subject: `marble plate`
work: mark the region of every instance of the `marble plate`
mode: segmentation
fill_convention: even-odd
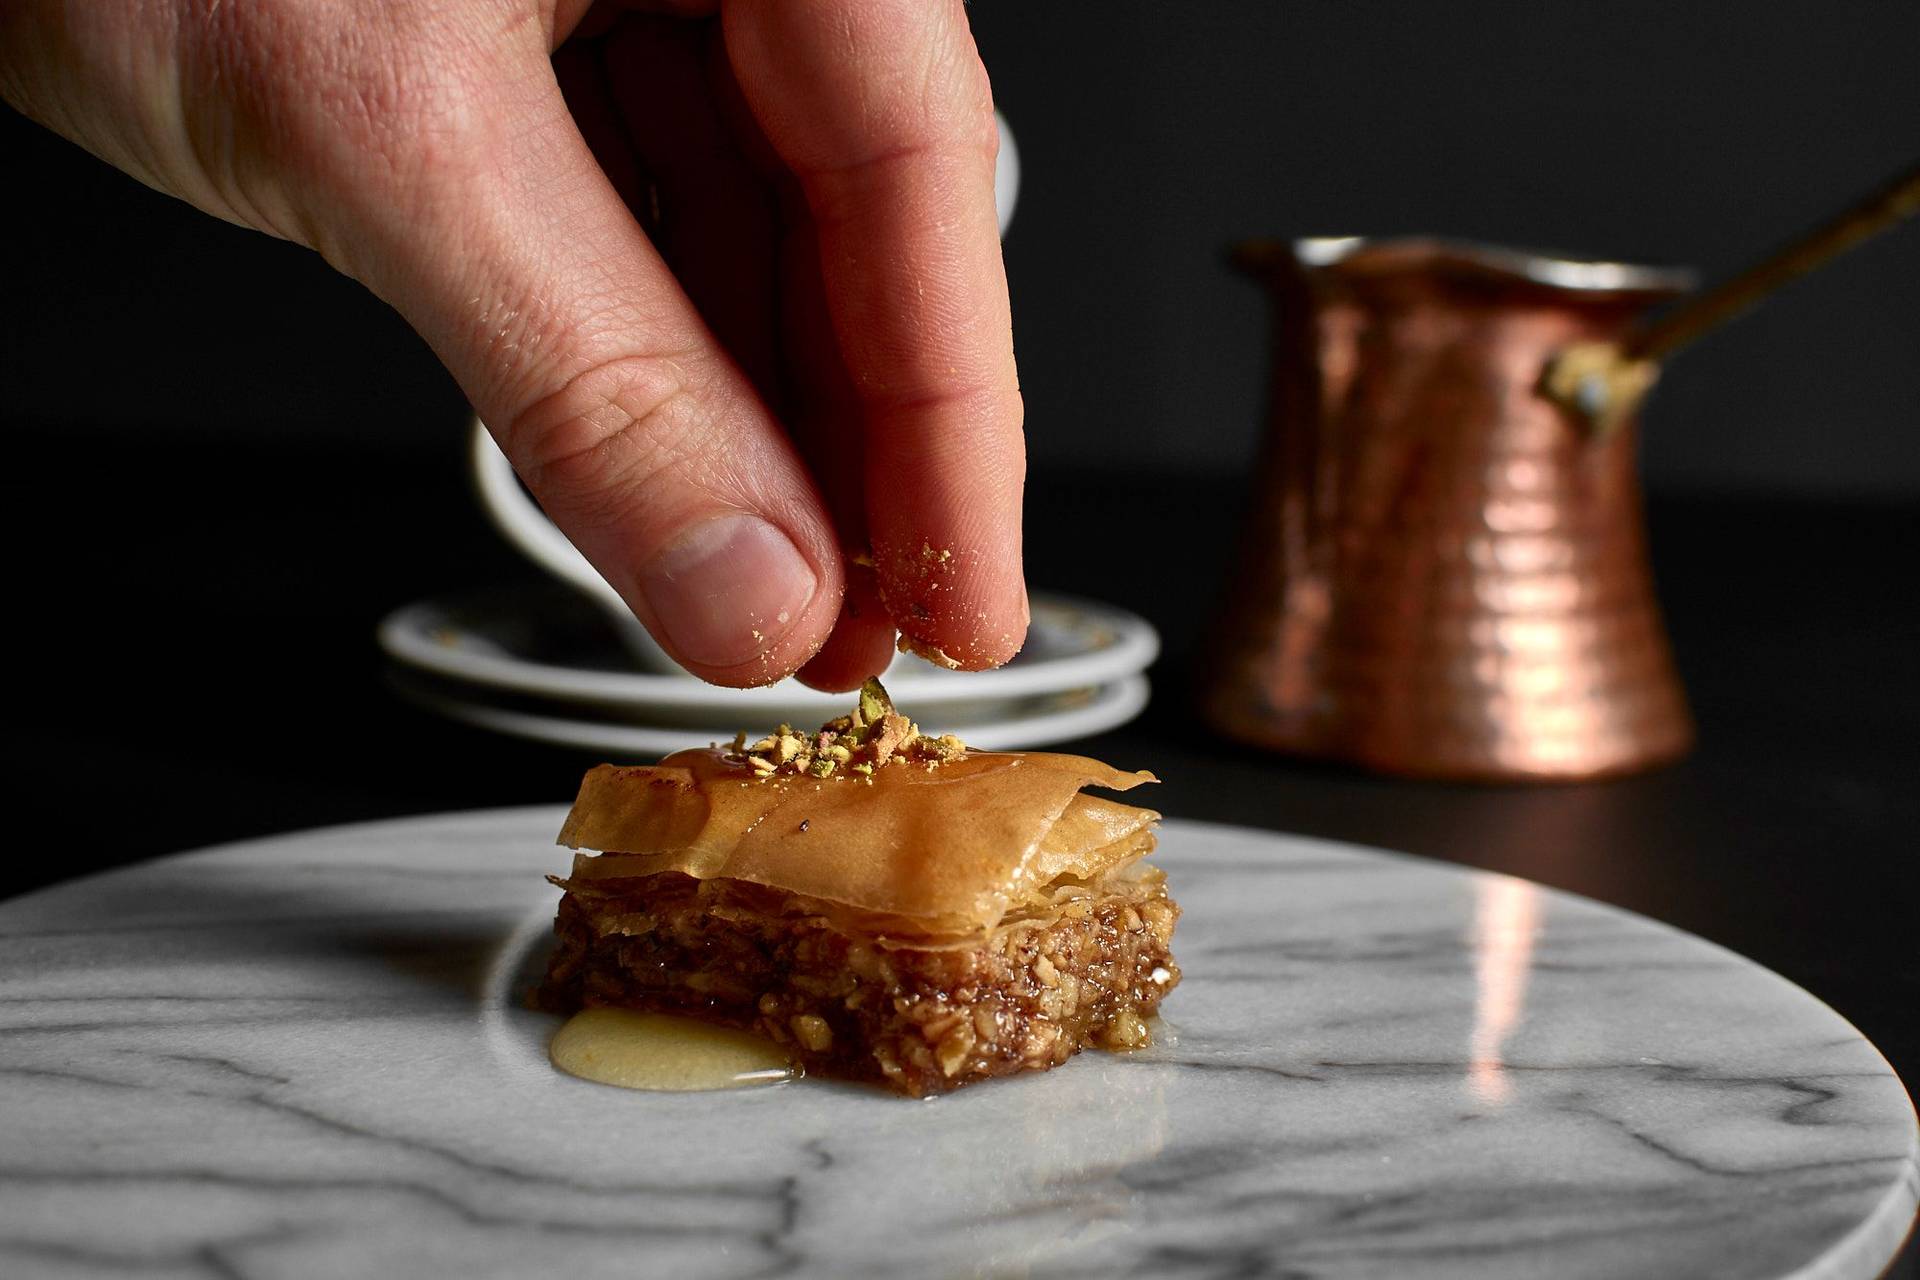
[[[679,750],[731,739],[736,725],[700,729],[628,723],[583,711],[569,714],[567,708],[513,705],[465,686],[412,678],[398,672],[390,683],[404,698],[454,720],[507,735],[585,751],[604,753],[617,760],[649,760]],[[1025,699],[999,700],[983,704],[931,704],[913,711],[928,732],[959,732],[971,746],[984,750],[1028,749],[1087,737],[1131,721],[1145,708],[1152,692],[1147,677],[1138,674],[1106,685]],[[845,694],[836,699],[841,712],[849,705]],[[772,728],[771,718],[760,718],[758,728]]]
[[[1129,1057],[1086,1054],[1060,1070],[920,1103],[821,1081],[732,1094],[637,1095],[557,1075],[542,1058],[553,1020],[521,1005],[554,909],[556,809],[454,815],[309,833],[184,855],[81,880],[0,905],[0,1275],[15,1276],[1017,1276],[1870,1277],[1893,1253],[1915,1207],[1915,1117],[1899,1082],[1873,1047],[1819,1000],[1733,954],[1650,921],[1508,878],[1347,847],[1203,824],[1169,822],[1162,855],[1186,910],[1176,945],[1187,972],[1160,1045]]]
[[[816,724],[846,710],[845,695],[820,694],[788,679],[768,688],[744,690],[717,687],[682,675],[638,672],[601,611],[563,583],[535,583],[415,602],[390,614],[377,628],[377,641],[394,661],[442,680],[463,682],[492,691],[645,715],[654,723],[704,728],[742,723],[742,718]],[[1142,672],[1159,653],[1159,636],[1147,621],[1114,606],[1036,591],[1031,600],[1032,623],[1024,650],[1002,668],[980,672],[950,672],[916,658],[902,657],[885,676],[891,696],[920,719],[928,719],[934,705],[966,703],[980,705],[1107,684]]]

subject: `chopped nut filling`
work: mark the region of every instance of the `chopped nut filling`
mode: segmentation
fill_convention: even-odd
[[[1055,1067],[1084,1047],[1133,1050],[1150,1042],[1147,1020],[1180,978],[1169,949],[1178,912],[1156,870],[1139,868],[1070,888],[1060,908],[995,932],[973,946],[924,946],[848,934],[834,925],[830,905],[737,882],[699,881],[675,872],[625,879],[568,882],[557,925],[559,941],[542,994],[544,1004],[562,1011],[598,1005],[683,1013],[754,1030],[782,1044],[812,1073],[872,1081],[916,1097],[996,1076]]]

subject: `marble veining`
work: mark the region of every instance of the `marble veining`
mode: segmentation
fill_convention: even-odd
[[[1741,958],[1663,926],[1502,876],[1232,828],[1170,821],[1160,854],[1186,911],[1175,946],[1188,978],[1169,1003],[1162,1043],[1135,1056],[1084,1055],[1059,1071],[918,1103],[821,1081],[724,1094],[637,1095],[560,1075],[543,1060],[554,1020],[521,1005],[550,927],[557,809],[460,815],[317,832],[166,859],[0,904],[0,1276],[678,1276],[1871,1277],[1889,1259],[1912,1217],[1919,1183],[1912,1105],[1882,1058],[1829,1008]]]

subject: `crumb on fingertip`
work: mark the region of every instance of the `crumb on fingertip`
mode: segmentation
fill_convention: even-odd
[[[950,670],[962,670],[961,664],[938,646],[926,641],[920,640],[903,632],[897,637],[896,648],[903,653],[913,653],[932,663]]]

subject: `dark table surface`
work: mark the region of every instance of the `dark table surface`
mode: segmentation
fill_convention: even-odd
[[[1150,710],[1136,722],[1075,748],[1163,777],[1155,803],[1169,814],[1339,838],[1520,875],[1650,915],[1747,954],[1825,999],[1866,1033],[1909,1082],[1920,1081],[1920,670],[1920,507],[1657,495],[1651,510],[1657,575],[1701,731],[1691,759],[1650,775],[1599,784],[1508,788],[1404,782],[1251,753],[1214,739],[1194,721],[1189,693],[1198,644],[1224,581],[1242,480],[1094,472],[1035,477],[1029,504],[1030,579],[1037,585],[1115,601],[1151,618],[1167,641]],[[590,757],[451,725],[401,701],[387,689],[371,630],[383,612],[424,594],[530,576],[482,523],[461,479],[455,423],[379,452],[280,440],[13,430],[22,447],[1,483],[23,641],[3,733],[15,815],[26,815],[0,864],[0,896],[124,862],[228,840],[330,823],[428,811],[567,800]],[[1912,1243],[1890,1275],[1920,1276]]]

